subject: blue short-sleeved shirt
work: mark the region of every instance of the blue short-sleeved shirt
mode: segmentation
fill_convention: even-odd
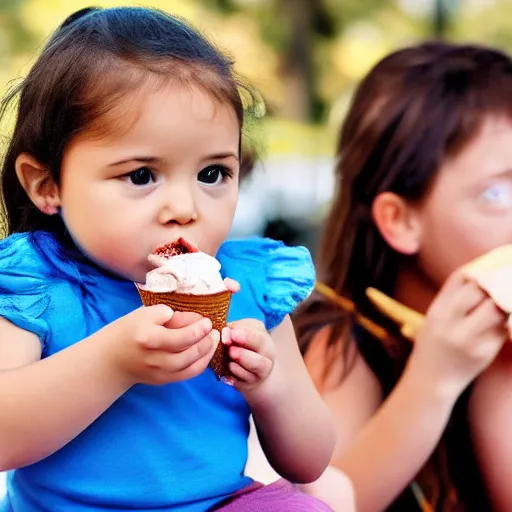
[[[241,394],[217,380],[210,369],[192,380],[159,386],[136,385],[124,394],[88,428],[56,453],[35,464],[10,472],[8,479],[8,496],[0,507],[1,512],[117,510],[203,512],[251,482],[244,474],[246,461],[249,409]],[[20,327],[38,335],[42,344],[43,357],[48,357],[92,334],[102,327],[141,306],[134,284],[105,272],[72,250],[64,250],[50,233],[37,232],[32,234],[15,234],[0,242],[0,315]],[[241,284],[241,291],[233,297],[229,313],[229,321],[245,318],[258,318],[271,330],[311,292],[314,281],[314,271],[309,253],[304,248],[291,248],[267,239],[252,239],[243,241],[229,241],[222,246],[217,256],[222,265],[223,276],[233,278]]]

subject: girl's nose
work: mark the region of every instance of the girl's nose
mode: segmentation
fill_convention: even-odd
[[[159,222],[162,224],[176,223],[177,224],[184,225],[197,220],[197,215],[195,201],[192,192],[184,187],[174,187],[174,189],[170,191],[166,191],[166,196],[160,209],[159,214]]]

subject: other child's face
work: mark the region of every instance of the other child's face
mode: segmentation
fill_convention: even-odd
[[[155,248],[181,236],[213,256],[230,231],[238,196],[239,163],[238,159],[239,125],[236,115],[231,108],[216,101],[202,91],[185,86],[173,85],[129,95],[114,111],[125,129],[100,137],[93,137],[85,133],[71,142],[63,157],[60,193],[63,218],[74,239],[89,257],[107,269],[131,280],[144,282],[146,273],[151,267],[146,258]]]
[[[499,117],[490,117],[483,124],[479,133],[457,156],[445,162],[441,169],[432,189],[420,208],[421,226],[421,246],[418,256],[421,269],[436,286],[440,286],[451,272],[462,265],[498,246],[512,243],[512,120]]]

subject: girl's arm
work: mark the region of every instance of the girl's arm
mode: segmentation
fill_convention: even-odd
[[[281,367],[278,372],[276,367],[271,375],[260,387],[256,393],[245,395],[251,408],[262,447],[273,468],[282,476],[294,482],[309,482],[317,479],[327,466],[335,443],[335,429],[331,414],[316,389],[309,376],[298,347],[290,318],[287,316],[284,320],[271,334],[277,348],[276,365]]]
[[[438,443],[449,418],[454,403],[457,397],[447,393],[441,388],[432,387],[410,371],[406,371],[392,393],[377,411],[369,422],[361,426],[361,430],[350,445],[336,454],[332,463],[348,475],[354,486],[358,512],[383,510],[406,488],[428,459]],[[345,408],[345,415],[350,413]]]
[[[498,512],[507,512],[512,510],[512,488],[510,484],[510,475],[512,471],[512,438],[510,430],[512,423],[512,345],[507,343],[491,367],[477,379],[470,399],[469,410],[470,427],[476,453],[487,490],[488,495],[491,500],[494,510]]]
[[[339,383],[340,368],[332,368],[325,381],[323,396],[337,420],[338,440],[331,465],[343,472],[352,483],[358,512],[373,512],[384,510],[403,490],[413,479],[435,448],[448,420],[455,397],[446,394],[443,389],[431,387],[412,372],[407,370],[387,400],[382,403],[382,394],[380,386],[375,376],[359,354],[354,354],[353,365],[345,379]],[[346,495],[337,491],[344,488],[345,479],[328,470],[319,480],[305,487],[306,492],[322,498],[336,511],[344,511]],[[321,381],[325,375],[320,363],[325,355],[322,336],[318,338],[309,351],[307,360],[311,362],[312,373],[316,381]]]
[[[90,424],[103,412],[127,389],[127,385],[113,370],[111,361],[105,354],[106,343],[102,343],[101,336],[91,337],[44,360],[40,360],[41,345],[39,339],[35,334],[22,330],[4,319],[0,319],[0,471],[16,468],[33,463],[49,455],[66,444]]]

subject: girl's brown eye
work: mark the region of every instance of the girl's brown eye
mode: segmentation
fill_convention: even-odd
[[[212,165],[207,167],[198,173],[198,181],[207,185],[216,185],[223,182],[226,177],[229,176],[229,172],[224,166],[220,165]]]
[[[154,177],[151,171],[146,167],[144,167],[131,172],[128,176],[131,182],[135,185],[141,186],[146,185],[153,181],[154,181]]]

